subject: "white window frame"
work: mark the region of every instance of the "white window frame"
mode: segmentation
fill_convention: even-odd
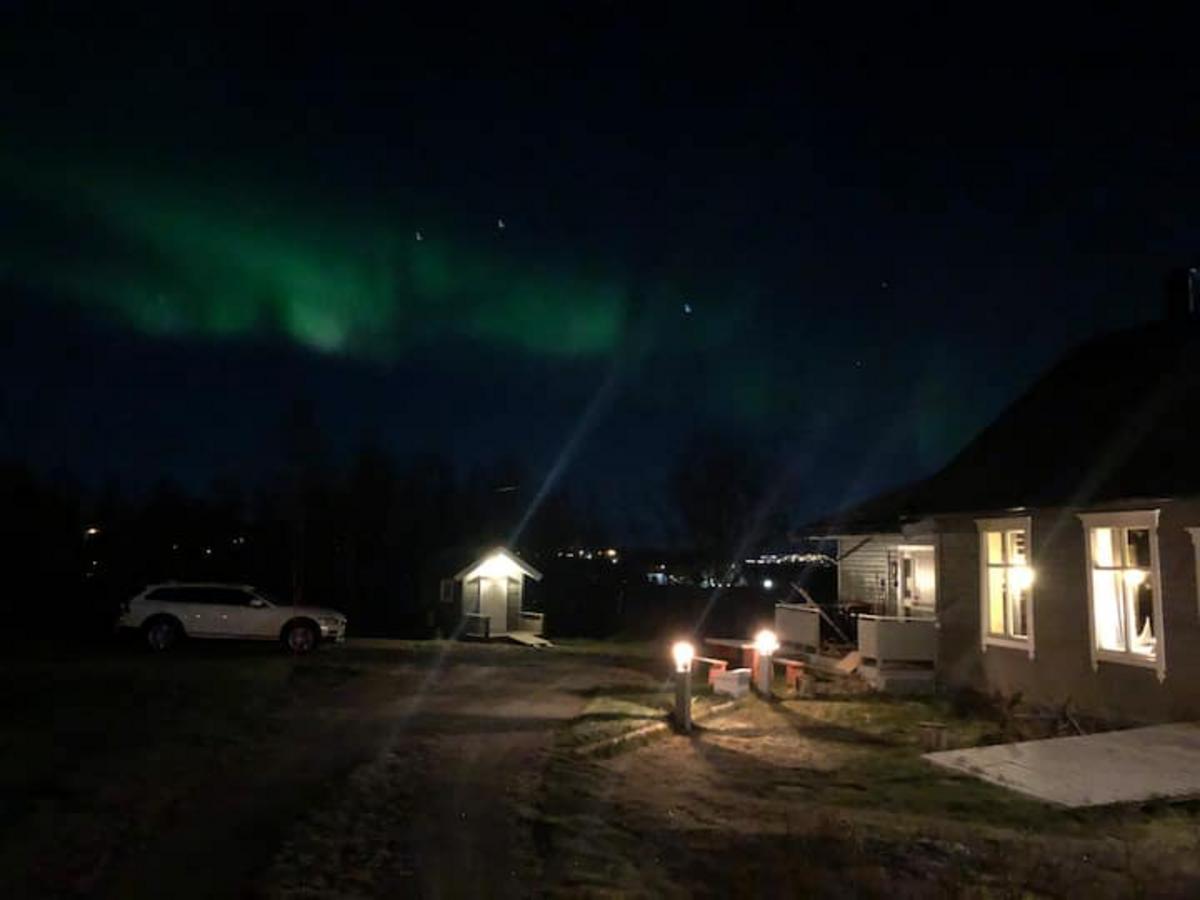
[[[1031,520],[1030,516],[981,519],[976,520],[979,538],[980,630],[982,650],[986,653],[989,646],[1025,650],[1031,660],[1035,658],[1035,619],[1034,584],[1028,588],[1028,635],[1024,638],[992,635],[989,631],[988,624],[990,619],[989,570],[987,539],[988,533],[1024,530],[1026,543],[1026,566],[1034,567]]]
[[[1158,533],[1159,509],[1133,511],[1085,513],[1077,514],[1082,524],[1085,549],[1084,557],[1088,604],[1089,644],[1093,671],[1103,662],[1154,669],[1160,682],[1166,677],[1166,649]],[[1096,635],[1092,557],[1093,545],[1091,531],[1095,528],[1132,528],[1149,530],[1151,559],[1150,568],[1154,607],[1153,611],[1156,642],[1154,658],[1149,658],[1132,653],[1102,649],[1098,647]]]

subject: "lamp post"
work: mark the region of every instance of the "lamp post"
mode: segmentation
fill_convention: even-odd
[[[677,729],[683,733],[690,733],[692,727],[691,710],[691,672],[694,655],[694,647],[689,641],[678,641],[672,645],[672,655],[675,666],[675,702],[674,719]]]
[[[756,634],[754,642],[756,654],[755,686],[757,691],[765,698],[770,698],[772,691],[772,678],[773,674],[771,656],[779,648],[779,642],[774,632],[764,628]]]

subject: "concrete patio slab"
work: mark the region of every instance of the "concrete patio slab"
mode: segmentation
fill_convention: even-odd
[[[1155,798],[1182,799],[1200,796],[1200,723],[1179,723],[1074,737],[1058,738],[931,753],[923,757],[942,767],[965,773],[1050,803],[1073,808],[1145,801]]]

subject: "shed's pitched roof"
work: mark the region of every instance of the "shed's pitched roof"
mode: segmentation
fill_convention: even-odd
[[[523,560],[513,552],[503,547],[495,547],[482,554],[475,557],[453,576],[456,580],[462,580],[492,556],[503,556],[526,576],[538,581],[542,579],[542,573]]]
[[[1042,506],[1081,506],[1130,498],[1161,498],[1200,493],[1200,466],[1195,459],[1200,431],[1200,326],[1192,321],[1172,321],[1122,330],[1088,341],[1060,361],[975,438],[948,465],[932,477],[876,497],[815,524],[820,529],[866,530],[925,515]]]

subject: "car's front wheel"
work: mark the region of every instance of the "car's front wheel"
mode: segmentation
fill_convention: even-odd
[[[158,616],[147,622],[143,630],[148,647],[155,652],[165,652],[174,646],[182,635],[182,629],[177,621],[167,616]]]
[[[299,654],[311,652],[316,647],[318,640],[318,635],[315,627],[310,622],[291,622],[286,628],[283,635],[284,646],[291,652]]]

